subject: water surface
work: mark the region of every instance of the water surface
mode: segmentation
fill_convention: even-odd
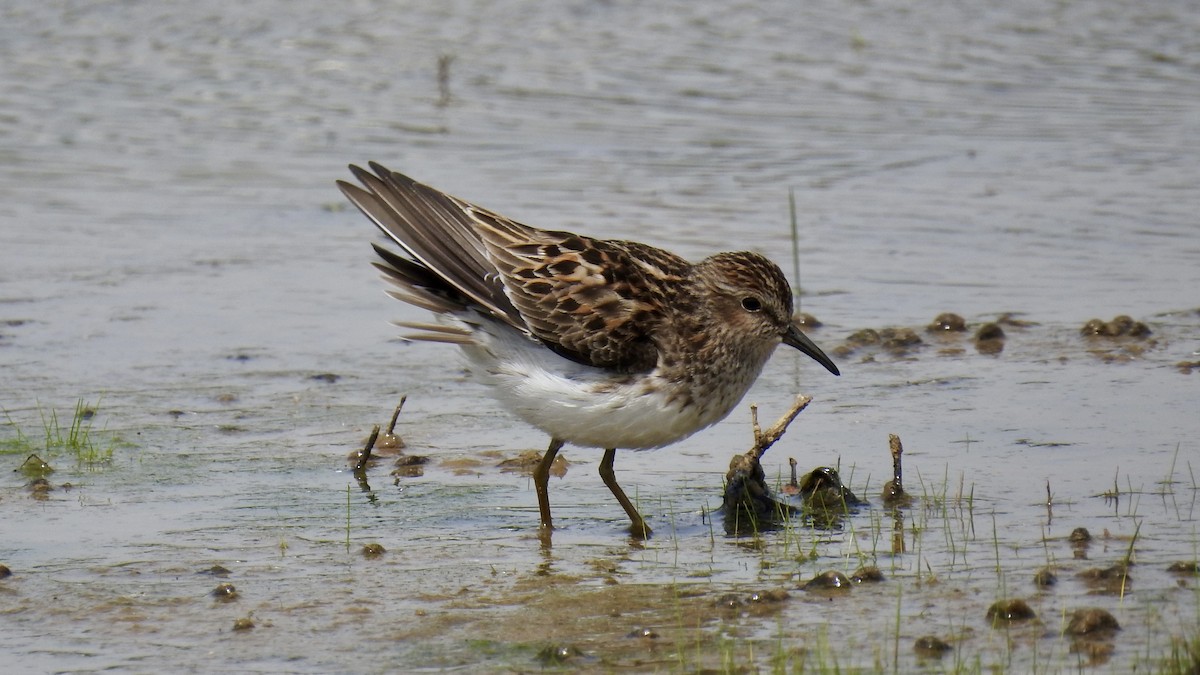
[[[0,437],[40,439],[46,411],[67,419],[79,399],[97,407],[95,438],[114,442],[112,462],[92,467],[52,449],[49,499],[36,501],[19,472],[0,485],[0,559],[15,575],[0,582],[4,661],[26,671],[146,670],[381,671],[415,668],[541,668],[540,649],[573,645],[569,667],[681,670],[836,659],[846,667],[916,669],[912,640],[931,633],[953,642],[952,663],[1058,671],[1086,662],[1059,633],[1075,607],[1104,606],[1123,624],[1107,669],[1150,663],[1200,624],[1195,579],[1166,574],[1167,562],[1196,559],[1196,377],[1176,364],[1200,360],[1200,191],[1200,19],[1188,3],[1098,4],[681,3],[669,8],[611,1],[543,4],[243,3],[51,3],[5,9],[0,38],[0,404],[11,422]],[[909,488],[924,499],[901,518],[908,550],[892,554],[893,519],[876,504],[833,533],[797,526],[756,539],[728,537],[711,515],[730,456],[750,445],[749,410],[669,450],[618,454],[617,473],[659,534],[642,545],[624,537],[624,517],[595,474],[597,452],[568,447],[569,471],[550,485],[559,531],[549,552],[538,545],[532,483],[495,465],[547,442],[462,379],[453,349],[397,343],[387,320],[424,316],[385,297],[369,265],[373,229],[333,188],[348,163],[373,159],[530,224],[650,242],[695,258],[732,247],[762,250],[791,271],[788,190],[797,202],[803,307],[826,323],[811,336],[829,351],[860,328],[922,327],[943,311],[959,312],[975,327],[1011,312],[1031,326],[1011,326],[1001,354],[979,354],[968,337],[935,340],[903,356],[868,348],[838,359],[844,376],[834,379],[797,354],[779,353],[748,398],[771,420],[802,390],[816,399],[766,461],[781,476],[791,455],[804,467],[835,464],[871,500],[890,473],[887,434],[904,438]],[[422,477],[393,480],[382,463],[361,492],[344,460],[407,393],[400,429],[413,453],[431,457]],[[850,571],[864,561],[880,565],[890,580],[835,601],[811,599],[796,586],[823,569]],[[1073,574],[1122,559],[1136,531],[1134,582],[1125,594],[1095,594]],[[1108,343],[1078,336],[1084,321],[1121,314],[1147,323],[1151,339]],[[1025,596],[1042,618],[1037,628],[995,631],[983,616],[993,600]],[[782,586],[793,597],[763,612],[722,607],[720,597]],[[1060,586],[1039,594],[1029,580],[1044,564],[1060,567]],[[1099,538],[1079,561],[1064,537],[1081,525]],[[236,584],[241,598],[225,604],[208,595],[222,581]],[[369,541],[389,549],[376,561],[358,554]],[[233,620],[248,617],[256,628],[234,633]],[[648,625],[659,638],[625,638]]]

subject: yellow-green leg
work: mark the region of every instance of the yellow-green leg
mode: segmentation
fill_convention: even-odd
[[[626,512],[631,521],[630,530],[634,537],[645,538],[651,534],[651,530],[617,482],[613,467],[616,448],[606,449],[598,471],[603,481],[617,499]]]
[[[541,523],[540,527],[546,531],[553,529],[551,513],[548,498],[548,481],[551,467],[559,450],[564,446],[564,441],[552,437],[550,445],[533,473],[535,488],[538,499]]]

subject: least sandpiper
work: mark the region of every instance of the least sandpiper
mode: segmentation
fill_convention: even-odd
[[[615,479],[613,464],[616,448],[647,449],[669,445],[725,418],[742,399],[779,343],[797,348],[837,376],[838,368],[793,322],[792,291],[780,268],[763,256],[752,252],[722,252],[694,264],[672,253],[634,241],[605,240],[526,226],[371,162],[372,173],[351,164],[350,170],[364,187],[337,181],[344,194],[404,251],[402,255],[375,244],[381,261],[374,263],[392,285],[391,296],[435,313],[438,322],[398,324],[417,331],[406,338],[455,344],[465,352],[470,369],[509,411],[552,436],[550,444],[533,474],[543,531],[553,528],[546,487],[552,462],[565,442],[604,450],[598,473],[629,516],[634,536],[647,536],[651,530]]]

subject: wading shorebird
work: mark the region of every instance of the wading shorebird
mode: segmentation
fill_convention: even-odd
[[[403,255],[375,244],[381,262],[374,263],[392,285],[389,295],[436,314],[437,323],[399,323],[418,332],[405,338],[455,344],[465,353],[470,370],[510,412],[550,435],[551,443],[533,473],[543,531],[553,529],[547,486],[551,464],[565,443],[604,449],[599,475],[628,515],[634,536],[645,537],[652,531],[616,481],[613,468],[616,448],[651,449],[674,443],[725,418],[741,400],[779,344],[793,346],[838,376],[838,367],[801,331],[793,319],[792,291],[780,268],[763,256],[752,252],[721,252],[694,264],[669,252],[639,242],[595,239],[567,232],[542,230],[527,226],[371,163],[371,172],[351,164],[350,170],[363,187],[338,180],[341,191],[403,251]]]

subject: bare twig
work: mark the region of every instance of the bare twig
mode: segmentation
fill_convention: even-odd
[[[750,406],[751,421],[752,427],[752,433],[754,441],[754,448],[760,447],[762,436],[762,432],[758,417],[758,413],[757,404],[752,403]]]
[[[789,425],[811,401],[811,397],[798,395],[790,410],[764,432],[759,423],[756,405],[751,405],[751,419],[755,443],[748,451],[735,455],[731,460],[727,475],[724,502],[726,509],[747,508],[756,513],[765,514],[774,509],[787,507],[772,501],[760,460],[768,448],[782,437]]]
[[[401,399],[392,416],[386,432],[389,435],[394,435],[394,430],[400,413],[406,401],[407,397],[405,394]]]
[[[364,471],[367,463],[370,459],[372,450],[379,435],[380,429],[379,425],[374,425],[372,432],[367,440],[355,466],[354,472],[358,473]]]
[[[905,492],[902,482],[902,458],[903,448],[899,436],[895,434],[889,434],[889,447],[893,462],[893,480],[885,484],[883,492],[881,496],[886,507],[903,507],[911,504],[912,498]]]
[[[1051,491],[1050,481],[1047,479],[1046,486],[1046,491],[1047,499],[1046,503],[1047,513],[1047,523],[1049,524],[1053,519],[1053,499]]]
[[[902,456],[903,450],[901,441],[898,435],[894,434],[889,434],[889,447],[893,460],[894,481],[896,485],[902,489]]]
[[[450,67],[456,56],[449,54],[443,54],[438,56],[437,65],[437,76],[439,92],[439,97],[436,103],[437,107],[442,108],[446,107],[451,101],[450,84]]]
[[[786,431],[791,422],[811,403],[812,398],[802,394],[797,397],[789,411],[782,416],[764,433],[759,425],[756,406],[751,406],[752,425],[755,441],[752,450],[756,459],[760,459],[769,447],[779,440]]]

